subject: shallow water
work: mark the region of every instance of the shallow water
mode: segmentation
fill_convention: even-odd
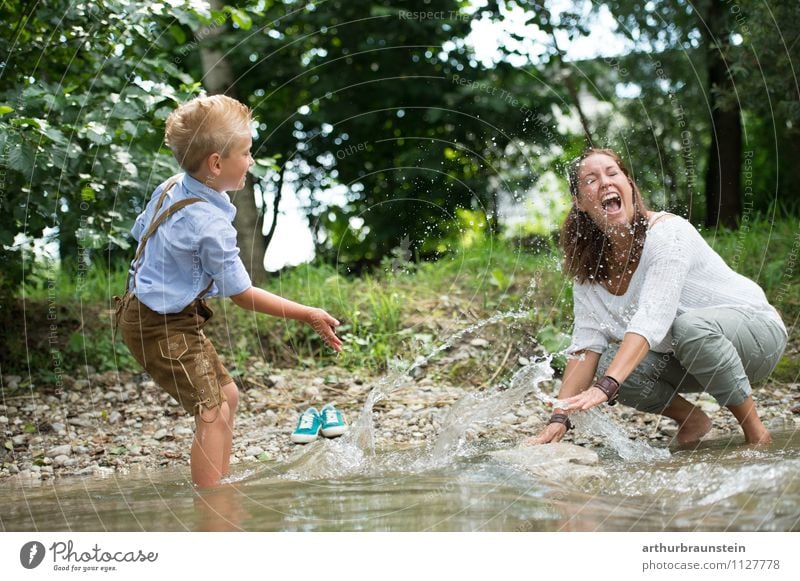
[[[380,399],[389,398],[408,373],[465,335],[490,323],[521,317],[519,311],[498,315],[461,332],[427,356],[387,374],[368,397],[360,415],[346,435],[333,441],[322,439],[300,449],[287,463],[236,464],[227,483],[215,490],[199,492],[189,483],[189,469],[64,479],[34,483],[8,482],[0,484],[0,531],[183,531],[206,530],[288,531],[726,531],[800,531],[800,433],[796,431],[773,432],[774,444],[759,448],[744,445],[740,437],[705,442],[696,449],[672,451],[631,439],[623,426],[616,424],[601,406],[580,414],[577,429],[601,436],[606,444],[597,450],[603,475],[570,483],[547,480],[489,454],[499,445],[467,437],[467,427],[488,425],[532,393],[546,402],[555,402],[538,387],[553,376],[549,356],[520,369],[506,386],[467,395],[453,405],[436,439],[418,447],[375,448],[373,406]]]
[[[624,461],[611,447],[598,450],[607,476],[578,486],[546,481],[486,454],[492,447],[484,442],[455,457],[445,466],[421,468],[431,456],[431,446],[376,451],[367,464],[353,462],[337,476],[329,461],[340,457],[342,444],[332,441],[317,441],[292,463],[235,467],[234,482],[210,492],[197,493],[187,480],[188,470],[100,478],[66,479],[42,483],[36,486],[4,485],[0,490],[3,508],[0,523],[2,531],[173,531],[196,530],[303,531],[355,530],[376,531],[650,531],[665,530],[800,531],[800,433],[774,433],[775,442],[769,447],[756,449],[740,444],[741,438],[708,442],[695,451],[676,451],[666,459],[643,462]]]

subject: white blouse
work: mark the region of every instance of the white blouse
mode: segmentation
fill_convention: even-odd
[[[626,332],[637,333],[646,339],[652,351],[664,353],[673,352],[672,345],[671,327],[676,317],[686,312],[709,307],[744,306],[756,312],[761,312],[777,321],[786,333],[786,329],[776,309],[769,304],[763,290],[753,281],[735,272],[724,261],[707,243],[689,221],[677,216],[656,220],[665,213],[661,212],[652,217],[638,267],[632,276],[628,289],[623,295],[617,296],[607,291],[602,284],[575,283],[573,287],[574,309],[574,328],[569,353],[585,350],[602,353],[610,342],[621,342]]]

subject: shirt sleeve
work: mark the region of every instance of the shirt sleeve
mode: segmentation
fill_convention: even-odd
[[[574,316],[574,326],[571,343],[566,351],[567,355],[580,351],[587,350],[602,354],[608,346],[608,339],[603,332],[601,325],[589,304],[588,290],[585,285],[576,282],[573,286]]]
[[[695,253],[695,240],[699,235],[691,224],[679,218],[674,218],[668,221],[676,224],[663,224],[656,233],[649,235],[649,241],[653,246],[649,264],[645,265],[646,271],[637,309],[626,330],[643,336],[647,341],[651,349],[665,339],[676,317],[680,299]]]
[[[242,293],[252,286],[250,277],[239,255],[240,251],[237,244],[235,228],[227,221],[220,217],[215,217],[205,223],[199,233],[199,257],[203,269],[214,281],[220,296],[227,297]]]

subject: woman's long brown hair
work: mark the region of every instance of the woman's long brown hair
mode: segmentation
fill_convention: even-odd
[[[588,148],[578,157],[571,162],[568,169],[568,176],[570,191],[573,201],[572,207],[566,218],[561,230],[560,243],[564,253],[564,272],[576,279],[579,283],[600,284],[610,280],[610,263],[612,252],[611,240],[594,222],[588,214],[578,209],[576,204],[579,194],[579,174],[581,162],[592,155],[599,154],[607,155],[615,161],[632,186],[634,209],[634,217],[630,226],[633,242],[627,262],[628,265],[635,265],[639,262],[646,237],[648,222],[646,213],[648,209],[644,202],[638,187],[631,177],[630,173],[618,155],[611,149]]]

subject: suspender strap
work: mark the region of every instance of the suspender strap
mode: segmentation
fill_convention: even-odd
[[[190,198],[182,200],[171,205],[163,212],[159,216],[158,213],[166,198],[167,192],[180,180],[180,174],[174,176],[166,183],[158,201],[154,213],[154,218],[146,233],[142,236],[134,259],[133,288],[135,288],[137,274],[140,260],[143,256],[145,247],[147,242],[162,223],[176,212],[191,204],[205,201],[199,198]],[[206,288],[198,295],[198,299],[206,295],[211,289],[214,283],[213,278]]]

